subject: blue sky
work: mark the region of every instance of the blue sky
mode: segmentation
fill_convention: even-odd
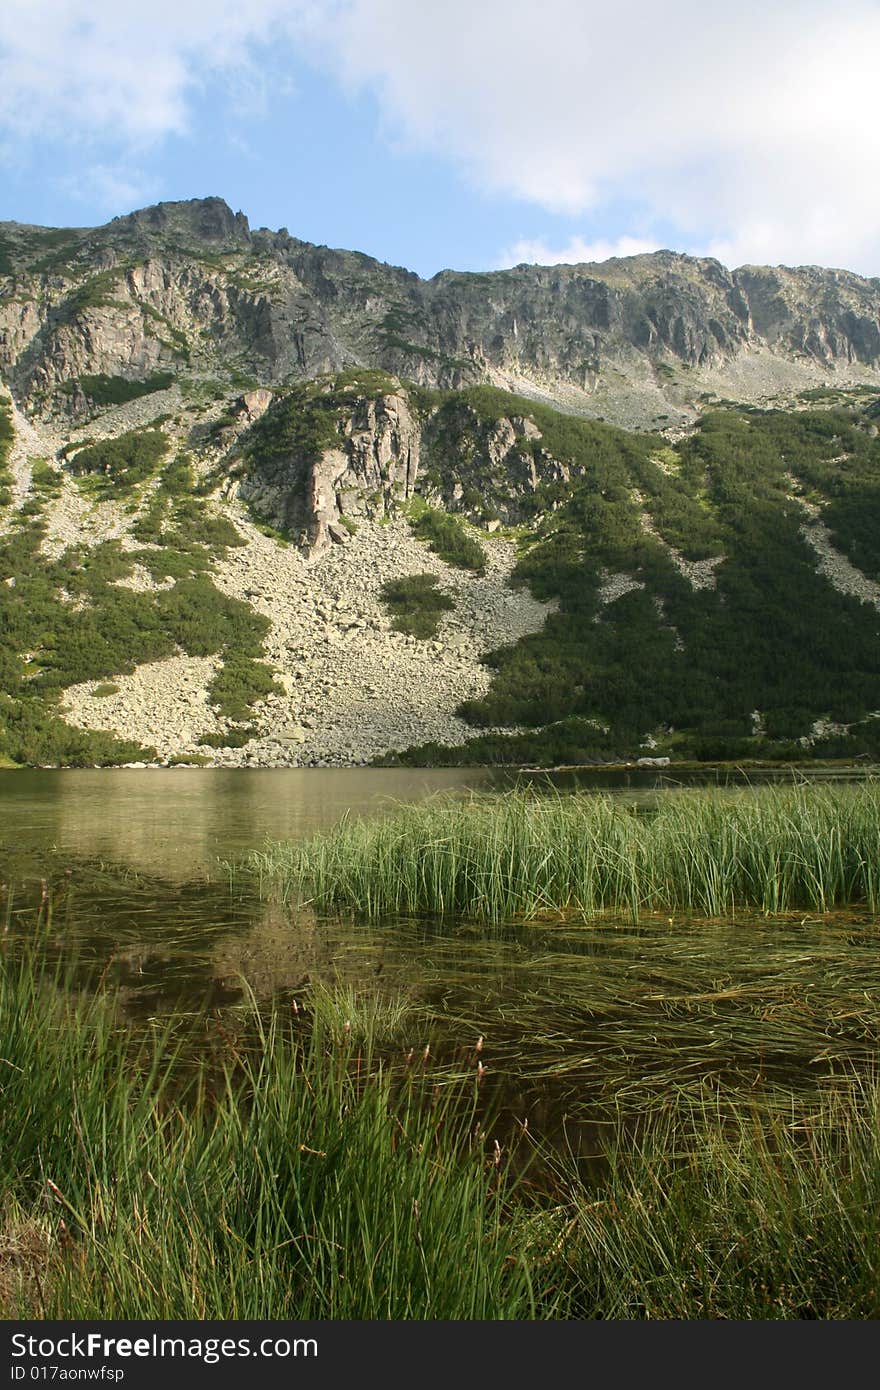
[[[154,0],[150,7],[115,0],[4,0],[5,23],[0,38],[0,218],[52,225],[92,225],[153,201],[219,194],[257,226],[282,227],[307,240],[355,248],[429,276],[442,268],[489,269],[523,260],[587,260],[661,247],[717,256],[726,263],[820,263],[880,275],[880,129],[873,103],[880,58],[880,0],[753,0],[729,6],[686,0],[618,0],[613,7],[587,0],[269,0],[190,0],[185,12],[171,0]]]

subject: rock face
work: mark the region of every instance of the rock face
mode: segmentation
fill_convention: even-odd
[[[535,513],[528,503],[542,484],[568,482],[579,469],[556,459],[543,445],[540,429],[530,417],[516,413],[486,415],[460,395],[426,407],[397,379],[388,377],[386,391],[368,395],[353,388],[341,406],[334,396],[322,410],[320,395],[305,403],[300,395],[278,400],[267,420],[268,430],[252,432],[244,449],[245,464],[235,489],[263,521],[291,536],[306,553],[319,554],[330,541],[341,542],[364,520],[388,520],[400,515],[402,506],[417,492],[424,502],[461,514],[488,529],[522,522]],[[317,449],[293,434],[295,441],[288,447],[272,444],[284,434],[284,422],[307,411],[316,432],[332,441]]]
[[[239,493],[266,522],[290,534],[302,548],[313,554],[325,548],[331,540],[341,541],[346,531],[340,520],[380,519],[396,513],[398,503],[411,497],[418,474],[421,428],[412,415],[406,395],[402,392],[356,399],[350,411],[337,421],[338,442],[313,456],[309,451],[282,452],[258,462],[239,484]],[[279,410],[291,408],[282,401]]]
[[[374,366],[419,384],[445,388],[488,382],[583,413],[633,425],[692,419],[700,394],[749,400],[834,380],[876,381],[880,372],[880,283],[836,270],[745,267],[731,273],[716,261],[662,252],[590,265],[516,268],[484,275],[444,271],[428,281],[360,254],[313,246],[282,231],[251,230],[245,217],[216,198],[148,207],[96,229],[47,230],[8,222],[0,227],[0,374],[19,401],[44,414],[60,410],[76,417],[88,404],[75,383],[100,374],[140,381],[157,371],[227,376],[233,371],[267,385],[307,379],[351,366]]]
[[[876,365],[880,359],[880,324],[878,320],[879,283],[843,271],[804,267],[795,271],[782,267],[772,268],[744,267],[733,273],[748,306],[752,332],[773,347],[827,363],[839,361]]]
[[[342,447],[325,451],[311,469],[305,494],[307,542],[313,548],[322,548],[328,536],[328,529],[343,516],[354,518],[390,515],[396,501],[408,499],[412,494],[418,472],[420,443],[420,428],[411,415],[405,394],[395,394],[359,402],[354,414],[344,422]]]

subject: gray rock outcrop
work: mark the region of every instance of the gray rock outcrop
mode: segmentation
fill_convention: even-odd
[[[140,381],[157,370],[227,377],[233,371],[268,386],[359,366],[376,367],[423,386],[454,388],[485,382],[627,425],[692,419],[700,394],[758,401],[780,390],[796,391],[827,380],[876,381],[880,375],[880,284],[839,270],[745,267],[731,272],[717,262],[664,251],[591,265],[531,266],[479,275],[445,271],[428,280],[358,253],[315,247],[282,231],[252,230],[244,216],[214,198],[145,208],[97,229],[48,230],[9,223],[0,225],[0,250],[12,273],[0,277],[0,373],[19,401],[40,412],[63,410],[77,418],[89,405],[75,385],[81,377],[102,374]]]

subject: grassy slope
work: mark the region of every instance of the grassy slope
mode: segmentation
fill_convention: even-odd
[[[137,501],[141,510],[132,530],[145,549],[125,553],[117,542],[69,547],[60,558],[49,562],[40,550],[45,527],[41,512],[59,484],[51,468],[35,469],[31,496],[0,541],[0,568],[16,582],[0,589],[0,755],[16,763],[110,764],[152,757],[155,751],[128,740],[72,728],[56,712],[65,687],[131,671],[138,664],[167,657],[179,649],[193,656],[220,655],[223,663],[208,692],[213,703],[234,720],[246,719],[253,702],[275,688],[270,669],[259,659],[269,622],[240,601],[224,596],[209,579],[214,555],[241,540],[229,522],[210,516],[195,494],[191,465],[181,456],[162,466],[167,447],[162,434],[145,430],[83,450],[74,457],[74,468],[88,494],[103,500],[119,496]],[[158,578],[173,577],[173,588],[154,593],[138,593],[117,584],[131,573],[133,561],[140,561]]]
[[[871,578],[880,573],[880,445],[866,416],[852,409],[798,413],[729,411],[707,414],[694,436],[675,446],[531,407],[543,437],[533,444],[569,464],[573,482],[537,488],[540,522],[526,540],[513,581],[528,584],[539,597],[560,603],[542,631],[486,658],[496,674],[486,697],[465,704],[461,712],[473,725],[532,725],[537,732],[516,738],[482,737],[463,750],[415,749],[406,761],[564,761],[627,756],[647,734],[657,738],[660,751],[706,759],[806,755],[797,741],[820,719],[857,725],[880,706],[880,619],[874,607],[838,593],[816,570],[816,557],[800,533],[805,514],[792,495],[792,478],[807,499],[822,503],[835,545]],[[869,720],[846,739],[824,738],[811,751],[826,756],[851,756],[880,750],[880,726]],[[670,545],[689,563],[723,555],[715,570],[717,587],[694,589],[673,563]],[[607,574],[626,574],[641,586],[603,607],[599,590]],[[639,520],[643,508],[657,534],[646,533]],[[763,733],[755,738],[753,715],[760,711]],[[469,392],[478,405],[485,392]]]

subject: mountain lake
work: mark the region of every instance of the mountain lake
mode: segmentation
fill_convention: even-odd
[[[487,1092],[510,1123],[528,1120],[530,1131],[589,1158],[597,1126],[681,1096],[713,1092],[775,1103],[787,1092],[819,1093],[840,1076],[870,1070],[876,1056],[880,995],[879,925],[869,912],[679,921],[650,914],[637,925],[627,921],[512,923],[489,927],[453,920],[358,921],[351,916],[319,917],[307,906],[286,907],[229,867],[269,840],[304,837],[330,828],[343,817],[389,815],[401,804],[439,795],[499,792],[528,776],[491,770],[24,770],[0,774],[2,879],[6,939],[29,933],[41,922],[52,959],[71,967],[66,987],[113,986],[128,1017],[152,1026],[173,1015],[221,1023],[254,996],[262,1006],[299,1010],[317,985],[404,1008],[406,1046],[455,1072],[473,1069],[478,1039]],[[592,788],[645,803],[677,782],[653,769],[532,774],[534,784],[557,790]]]

